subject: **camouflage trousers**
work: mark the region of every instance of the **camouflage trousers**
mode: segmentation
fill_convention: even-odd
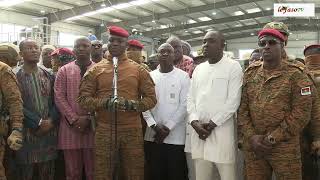
[[[119,180],[144,180],[144,156],[143,145],[142,128],[122,128],[120,126],[117,133],[118,138],[119,158],[118,162],[119,162],[118,174]],[[95,180],[112,180],[112,174],[115,160],[114,157],[116,151],[114,147],[110,144],[114,142],[114,131],[112,134],[113,139],[111,137],[110,128],[103,128],[98,126],[96,130],[95,139],[95,145],[96,149],[95,156]]]
[[[301,158],[300,145],[298,137],[286,142],[280,143],[273,148],[270,154],[260,158],[256,157],[255,153],[251,151],[245,151],[245,180],[272,180],[272,172],[274,172],[277,180],[302,180],[302,165]]]

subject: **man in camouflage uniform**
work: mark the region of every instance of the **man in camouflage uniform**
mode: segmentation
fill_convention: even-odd
[[[310,180],[319,178],[319,174],[317,165],[313,165],[312,163],[316,159],[312,159],[312,156],[317,159],[320,155],[320,133],[319,128],[320,130],[320,115],[319,111],[318,112],[312,113],[312,118],[310,123],[306,129],[304,133],[304,137],[305,143],[303,144],[304,150],[303,158],[304,162],[303,166],[304,174],[303,180]],[[318,111],[320,107],[319,97],[320,89],[320,46],[319,44],[312,44],[314,45],[307,46],[304,51],[305,58],[306,70],[312,79],[317,89],[318,95],[318,101],[315,102],[318,104],[314,105],[317,107]]]
[[[144,180],[144,159],[142,129],[140,118],[140,113],[153,108],[156,104],[156,98],[154,84],[148,72],[138,64],[128,59],[125,52],[129,35],[127,31],[119,27],[113,26],[109,27],[110,35],[108,47],[110,53],[107,58],[96,64],[86,72],[82,80],[80,87],[80,91],[78,100],[80,105],[87,110],[96,112],[96,116],[95,153],[95,180],[112,180],[115,164],[115,153],[120,152],[118,163],[120,163],[119,171],[118,175],[120,180]],[[111,97],[113,93],[113,58],[118,57],[118,93],[119,97],[116,101]],[[113,117],[113,111],[117,111],[117,116],[116,123]],[[115,131],[117,131],[117,142],[115,138]],[[117,143],[117,149],[115,149],[115,143]]]
[[[128,41],[127,56],[128,58],[139,64],[148,71],[150,72],[151,71],[149,67],[143,62],[144,60],[142,56],[142,51],[144,47],[144,45],[140,42],[137,40],[130,40]]]
[[[17,82],[16,78],[10,67],[4,63],[0,62],[0,137],[1,135],[0,142],[0,180],[6,180],[5,171],[2,163],[3,161],[5,149],[5,142],[4,137],[7,136],[8,128],[8,119],[10,122],[9,124],[12,131],[10,136],[8,137],[7,142],[9,146],[12,150],[19,150],[22,146],[22,130],[23,112],[22,101]]]
[[[262,57],[263,61],[254,63],[245,71],[242,98],[239,110],[238,127],[238,131],[242,136],[243,146],[245,157],[245,172],[247,180],[271,180],[273,170],[278,180],[297,180],[302,178],[301,163],[300,140],[300,134],[310,119],[312,103],[312,94],[316,92],[311,81],[299,66],[283,60],[282,54],[285,40],[285,38],[279,31],[272,29],[264,29],[259,34],[259,45],[261,49]]]
[[[301,145],[303,170],[303,179],[306,180],[313,179],[314,174],[312,164],[312,158],[310,155],[310,145],[315,137],[319,137],[319,133],[311,129],[318,128],[320,128],[320,107],[319,109],[320,103],[320,97],[316,94],[318,93],[314,93],[313,95],[312,93],[313,100],[312,107],[311,118],[310,122],[304,130],[302,134],[303,134],[301,141]],[[275,29],[279,31],[285,38],[285,46],[286,46],[288,42],[289,32],[288,26],[281,22],[270,22],[264,26],[264,29],[267,28]],[[313,75],[311,74],[314,73],[306,69],[305,65],[302,63],[294,59],[290,58],[289,57],[284,49],[283,50],[283,59],[284,59],[290,63],[300,67],[302,69],[308,74],[310,79],[312,79]]]

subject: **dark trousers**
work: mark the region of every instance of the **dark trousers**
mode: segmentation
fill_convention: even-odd
[[[146,165],[148,168],[150,177],[147,179],[158,180],[188,180],[187,171],[187,166],[185,154],[184,149],[184,145],[159,144],[153,142],[149,142],[145,141],[145,151]]]

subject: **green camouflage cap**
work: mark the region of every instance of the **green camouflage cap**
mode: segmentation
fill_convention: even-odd
[[[270,22],[266,24],[263,28],[264,29],[275,29],[279,31],[287,36],[289,36],[289,30],[287,25],[282,22]]]

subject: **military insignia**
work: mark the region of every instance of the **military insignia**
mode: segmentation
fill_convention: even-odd
[[[301,89],[301,95],[311,95],[311,90],[310,86],[302,88]]]
[[[170,93],[170,97],[171,99],[175,99],[175,94],[174,93]]]

